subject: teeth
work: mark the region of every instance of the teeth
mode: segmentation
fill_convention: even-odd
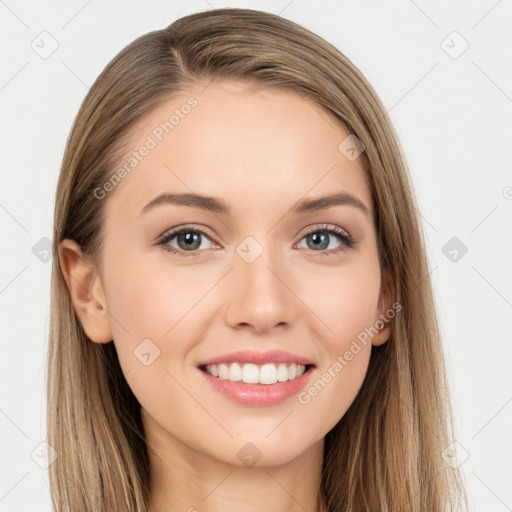
[[[219,364],[218,366],[219,378],[224,380],[227,379],[228,379],[228,372],[229,374],[228,366],[224,364]]]
[[[229,380],[233,382],[242,382],[250,384],[273,384],[277,382],[284,382],[298,378],[305,372],[305,366],[292,363],[279,363],[278,365],[270,363],[259,366],[255,364],[249,363],[243,364],[235,362],[230,364],[218,364],[206,365],[206,372],[214,377],[217,377],[223,380]]]
[[[242,369],[240,365],[236,363],[234,363],[230,366],[228,374],[228,379],[235,382],[237,381],[241,381],[243,376],[242,371]]]
[[[277,369],[275,364],[268,364],[262,365],[259,371],[259,382],[262,384],[272,384],[277,382]]]
[[[242,368],[242,381],[245,383],[259,383],[259,369],[257,365],[253,364],[244,364]],[[235,363],[232,363],[232,367]]]

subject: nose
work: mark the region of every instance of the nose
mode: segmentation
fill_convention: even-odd
[[[228,299],[226,302],[224,311],[226,323],[233,328],[251,330],[258,333],[264,333],[275,328],[284,329],[288,326],[291,326],[296,318],[297,309],[300,302],[293,293],[293,286],[291,282],[291,273],[283,269],[283,265],[279,265],[275,258],[270,257],[270,251],[265,251],[254,261],[249,263],[242,258],[236,255],[233,269],[226,284],[228,288],[226,295]]]

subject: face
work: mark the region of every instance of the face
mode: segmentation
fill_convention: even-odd
[[[236,82],[223,81],[176,96],[150,114],[134,131],[133,150],[138,152],[136,165],[116,184],[106,188],[106,207],[101,282],[112,337],[128,383],[141,405],[146,429],[177,446],[186,447],[214,459],[241,466],[245,452],[258,454],[260,465],[275,465],[290,461],[321,440],[342,417],[356,397],[366,373],[372,346],[387,340],[386,329],[365,343],[358,341],[388,307],[382,303],[381,276],[373,218],[374,206],[359,158],[350,161],[337,147],[349,135],[318,107],[292,91],[253,89]],[[312,205],[306,201],[345,193],[341,201]],[[245,380],[268,378],[273,384],[230,382],[241,377]],[[172,128],[162,126],[177,109]],[[183,193],[215,199],[188,198],[176,199]],[[291,364],[306,366],[300,378]],[[208,375],[203,365],[211,362],[208,370],[221,376]]]

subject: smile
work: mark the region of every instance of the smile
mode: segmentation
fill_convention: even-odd
[[[217,392],[234,401],[247,406],[270,406],[282,403],[296,395],[308,384],[316,367],[312,365],[298,365],[294,363],[266,363],[260,366],[252,363],[239,364],[235,362],[230,364],[218,363],[200,366],[198,369],[208,385]],[[243,380],[246,371],[248,383],[242,380],[230,380],[232,370],[234,379],[238,379],[241,375]],[[287,376],[287,380],[278,380],[283,379]]]
[[[242,363],[234,362],[232,363],[208,364],[201,368],[205,372],[214,377],[224,380],[228,380],[232,382],[242,382],[248,384],[259,384],[270,385],[279,382],[285,382],[294,380],[305,373],[307,367],[312,365],[304,365],[292,363],[269,363],[261,365],[257,365],[252,363]]]

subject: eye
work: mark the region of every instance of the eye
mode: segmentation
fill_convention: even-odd
[[[200,252],[194,252],[210,248],[203,245],[201,238],[205,238],[215,245],[210,237],[208,232],[199,226],[186,226],[179,228],[175,228],[163,234],[155,244],[162,246],[167,251],[181,257],[190,257],[199,256]],[[346,249],[353,248],[356,244],[356,240],[350,236],[347,232],[336,226],[322,225],[314,228],[304,234],[301,240],[307,239],[307,248],[326,256],[332,255]],[[333,237],[338,240],[339,246],[327,251],[332,241]]]
[[[202,245],[201,237],[204,237],[211,241],[211,240],[207,233],[203,228],[194,226],[195,227],[188,227],[177,228],[167,232],[160,238],[157,244],[162,246],[165,250],[182,257],[197,256],[200,254],[184,254],[184,253],[206,248]],[[176,239],[177,248],[170,244],[175,238]]]
[[[330,255],[335,254],[342,250],[353,248],[356,243],[355,239],[350,236],[347,232],[336,226],[323,225],[307,232],[301,240],[306,239],[307,248],[311,249],[315,252],[319,252],[323,255]],[[331,247],[331,250],[326,251],[331,244],[333,238],[337,239],[340,244],[336,247]]]

